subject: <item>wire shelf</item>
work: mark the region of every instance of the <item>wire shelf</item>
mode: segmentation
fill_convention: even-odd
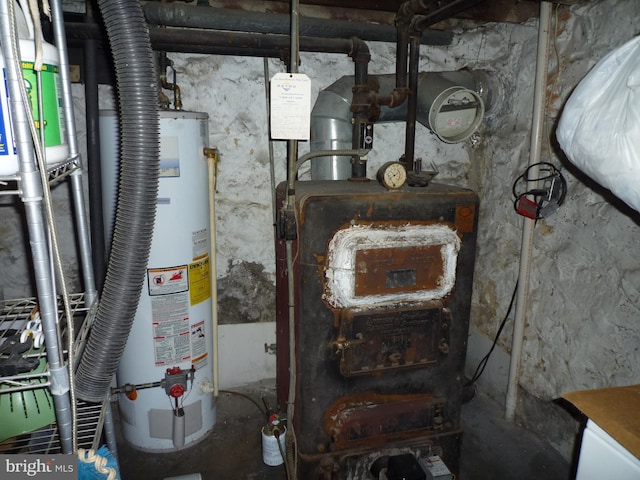
[[[52,423],[36,430],[7,439],[0,443],[0,454],[14,454],[18,453],[39,454],[53,454],[62,453],[59,435],[56,423]],[[77,442],[78,448],[91,449],[98,449],[101,443],[101,434],[103,427],[104,411],[108,403],[96,404],[79,401],[77,405]]]
[[[29,372],[12,375],[0,376],[0,407],[3,401],[8,403],[7,411],[14,415],[22,414],[28,418],[27,404],[34,404],[38,414],[51,407],[52,398],[48,391],[37,395],[36,390],[50,388],[49,372],[46,360],[46,344],[39,348],[33,347],[21,354],[24,358],[38,360],[39,367]],[[62,453],[57,425],[53,423],[28,433],[20,434],[0,442],[0,453],[22,453],[45,454]],[[12,337],[22,333],[38,308],[36,298],[22,298],[0,301],[0,347]],[[77,403],[76,432],[77,444],[79,448],[98,448],[103,427],[104,411],[108,404],[108,400],[101,404],[88,403],[78,399]],[[74,324],[79,324],[74,343],[74,353],[81,351],[86,341],[93,311],[85,305],[84,294],[73,294],[69,297]],[[61,338],[66,338],[67,320],[63,313],[58,316]],[[65,312],[63,302],[58,298],[58,311]],[[8,358],[6,354],[0,357],[0,363]],[[68,358],[66,347],[62,352]]]
[[[38,309],[37,299],[33,298],[24,298],[4,301],[0,302],[0,347],[12,337],[16,335],[20,336],[25,329],[29,321],[33,319]],[[0,393],[3,394],[35,388],[41,388],[49,386],[49,372],[46,367],[28,373],[0,376]],[[77,316],[88,313],[88,309],[84,304],[84,294],[70,294],[71,313],[74,317],[74,323],[78,321]],[[36,349],[33,345],[20,356],[29,359],[39,359],[46,358],[46,345]],[[83,346],[90,321],[83,321],[77,333],[74,350],[79,351]],[[59,319],[61,338],[66,336],[67,318],[60,314]],[[58,298],[58,311],[64,312],[62,300]],[[0,355],[0,373],[3,360]],[[68,352],[63,348],[65,356]]]
[[[80,167],[80,158],[78,154],[63,161],[47,167],[47,175],[50,185],[53,185],[61,181]],[[0,175],[0,196],[19,195],[22,193],[18,184],[20,179],[19,174],[17,173],[13,175]]]

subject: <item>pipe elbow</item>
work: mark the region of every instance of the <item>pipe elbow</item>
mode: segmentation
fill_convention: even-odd
[[[351,37],[352,46],[349,55],[353,60],[355,62],[369,62],[371,57],[369,48],[367,44],[362,40],[356,37]]]
[[[377,106],[385,106],[390,108],[394,108],[399,106],[403,104],[407,99],[409,95],[409,87],[396,87],[394,90],[387,94],[379,95],[376,96],[376,100],[375,102]]]
[[[389,107],[393,108],[403,104],[407,99],[409,95],[409,91],[410,91],[408,87],[396,87],[392,92],[390,96],[390,101],[388,105]]]

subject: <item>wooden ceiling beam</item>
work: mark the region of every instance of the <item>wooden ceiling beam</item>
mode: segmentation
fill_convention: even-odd
[[[301,0],[300,15],[312,16],[322,18],[332,18],[386,24],[393,24],[396,12],[405,0]],[[455,14],[455,19],[469,20],[480,23],[499,22],[519,23],[538,16],[540,0],[486,0],[479,5]],[[217,7],[276,13],[288,13],[290,9],[290,2],[274,0],[211,0],[211,5]],[[560,0],[564,2],[574,2],[586,0]]]

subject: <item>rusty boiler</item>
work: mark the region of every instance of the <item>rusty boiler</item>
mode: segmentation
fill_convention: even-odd
[[[377,478],[368,472],[372,464],[384,455],[406,451],[439,455],[453,472],[457,473],[461,440],[460,413],[475,254],[478,201],[476,194],[468,189],[432,183],[425,187],[408,187],[389,191],[373,181],[297,181],[295,194],[296,238],[293,242],[293,271],[287,272],[285,241],[279,240],[276,246],[277,276],[277,390],[279,403],[284,412],[288,403],[290,378],[289,343],[288,272],[295,276],[295,391],[293,425],[296,435],[300,479],[358,479]],[[283,202],[285,187],[278,188],[279,205]]]

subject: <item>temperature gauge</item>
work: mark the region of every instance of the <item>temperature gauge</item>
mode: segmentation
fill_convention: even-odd
[[[381,185],[388,189],[399,189],[404,185],[407,179],[407,172],[405,167],[402,163],[395,161],[384,163],[377,172],[377,178]]]

